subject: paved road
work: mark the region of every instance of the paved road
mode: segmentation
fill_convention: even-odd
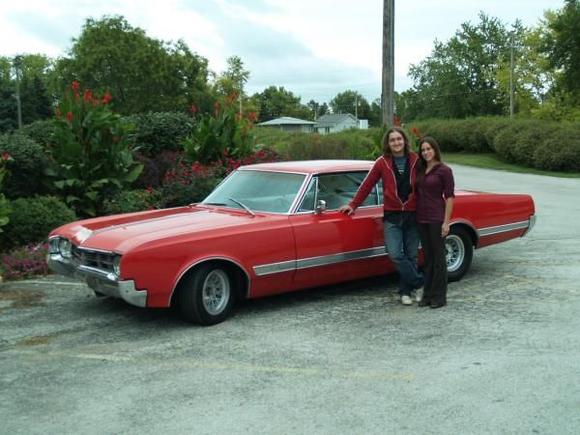
[[[0,434],[81,433],[181,433],[214,434],[236,433],[335,434],[458,434],[576,434],[580,432],[580,230],[580,181],[499,172],[454,166],[458,186],[488,191],[533,193],[537,205],[538,225],[528,237],[477,251],[471,271],[461,282],[450,285],[449,305],[440,311],[398,305],[394,279],[374,280],[244,303],[233,318],[215,327],[201,328],[184,324],[169,311],[142,310],[114,300],[97,300],[87,288],[61,278],[4,284],[0,290]]]

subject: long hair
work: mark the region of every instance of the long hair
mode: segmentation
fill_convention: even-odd
[[[410,150],[410,146],[408,138],[404,130],[398,127],[391,127],[383,136],[382,141],[383,151],[383,155],[390,158],[392,154],[388,143],[390,134],[396,132],[401,134],[403,138],[404,142],[404,151],[405,155],[409,154]]]
[[[425,136],[420,139],[419,144],[420,144],[419,155],[420,160],[419,161],[417,175],[416,180],[416,184],[420,184],[425,176],[427,167],[427,163],[422,154],[421,149],[422,144],[427,143],[430,145],[434,152],[434,158],[437,162],[441,163],[442,161],[440,147],[438,143],[434,138],[429,136]]]

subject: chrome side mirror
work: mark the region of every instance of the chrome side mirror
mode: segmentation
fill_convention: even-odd
[[[319,214],[326,210],[327,206],[326,205],[326,201],[324,200],[318,200],[317,203],[315,210],[315,214]]]

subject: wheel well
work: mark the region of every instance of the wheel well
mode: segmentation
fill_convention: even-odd
[[[236,294],[236,298],[240,299],[244,299],[247,297],[249,284],[247,276],[243,269],[238,265],[230,261],[222,259],[209,259],[196,264],[181,276],[175,287],[174,291],[171,298],[171,306],[174,306],[177,299],[178,292],[180,291],[180,286],[182,282],[196,272],[201,266],[210,264],[213,265],[221,265],[231,274],[235,284]]]
[[[456,223],[451,225],[452,228],[460,228],[464,230],[469,236],[471,240],[474,247],[477,248],[478,238],[477,234],[474,228],[470,225],[463,223]]]

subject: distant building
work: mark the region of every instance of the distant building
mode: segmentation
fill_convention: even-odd
[[[368,129],[368,120],[359,120],[351,114],[326,114],[318,118],[315,127],[315,131],[321,134],[335,133],[346,129],[350,129],[354,128],[359,129]]]
[[[303,120],[295,118],[289,117],[281,117],[257,124],[257,126],[264,127],[272,127],[277,128],[284,131],[291,132],[302,132],[309,133],[314,132],[315,122]]]

